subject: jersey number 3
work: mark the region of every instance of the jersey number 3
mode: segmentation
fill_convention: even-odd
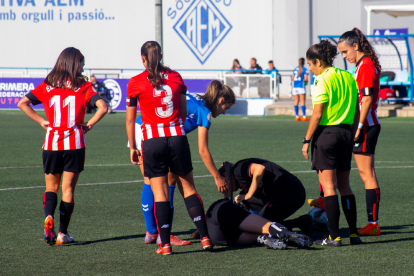
[[[70,128],[74,126],[75,122],[75,96],[69,96],[63,100],[63,107],[69,106],[68,107],[68,123],[67,127]],[[50,107],[54,106],[54,123],[53,127],[60,127],[61,125],[61,112],[62,114],[60,96],[56,95],[51,98],[50,103]]]
[[[165,118],[170,117],[173,113],[174,107],[173,109],[172,92],[172,88],[167,85],[161,85],[160,89],[154,89],[154,97],[158,97],[163,95],[164,91],[164,95],[161,100],[163,106],[159,107],[155,109],[155,112],[158,117]]]

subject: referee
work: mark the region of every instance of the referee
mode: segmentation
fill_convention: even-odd
[[[349,185],[349,179],[353,147],[353,138],[359,121],[358,94],[357,83],[350,73],[332,66],[334,58],[338,53],[336,47],[326,40],[322,40],[321,42],[310,47],[307,51],[306,56],[309,68],[316,77],[311,94],[314,109],[306,135],[303,139],[303,146],[302,151],[305,158],[309,159],[308,153],[310,142],[312,155],[312,169],[317,171],[318,177],[323,189],[326,214],[328,219],[330,235],[324,239],[315,241],[316,245],[329,246],[341,246],[341,240],[339,229],[340,208],[336,189],[338,189],[341,195],[342,208],[345,214],[349,227],[351,244],[358,244],[362,243],[356,228],[357,217],[355,197]]]

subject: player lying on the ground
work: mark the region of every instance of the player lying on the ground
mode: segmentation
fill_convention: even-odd
[[[224,178],[220,176],[208,147],[208,136],[211,123],[211,119],[225,113],[235,102],[235,95],[231,88],[222,84],[219,80],[214,80],[208,86],[205,94],[201,96],[194,96],[187,93],[187,117],[185,121],[184,127],[186,134],[190,133],[198,128],[198,143],[200,155],[209,172],[215,177],[215,181],[219,192],[225,192],[226,186]],[[157,226],[154,214],[154,197],[148,178],[144,177],[144,185],[141,198],[141,203],[147,230],[146,232],[145,243],[149,244],[155,242],[160,243]],[[173,198],[176,184],[179,178],[170,172],[168,175],[169,193],[169,198],[171,209],[172,216],[174,212]],[[141,141],[143,136],[141,128],[142,122],[141,115],[136,120],[136,124],[135,128],[136,132],[136,143],[138,150],[141,150]],[[176,235],[171,235],[171,245],[175,246],[182,245],[187,245],[191,242],[179,239]],[[141,172],[144,172],[143,166],[140,164]]]
[[[311,246],[313,243],[312,239],[305,235],[295,233],[290,231],[280,223],[274,222],[250,212],[232,200],[232,189],[230,185],[228,194],[229,198],[216,201],[210,207],[206,213],[207,224],[210,237],[214,245],[232,246],[236,245],[247,246],[245,245],[263,244],[272,249],[285,249],[289,242],[301,247]]]
[[[219,171],[221,175],[226,177],[231,184],[232,191],[236,191],[241,187],[242,191],[235,199],[236,203],[242,203],[248,209],[269,220],[284,224],[289,229],[298,227],[307,235],[311,235],[311,226],[312,220],[309,215],[304,215],[292,220],[285,220],[302,207],[305,201],[306,195],[305,189],[299,179],[283,168],[274,163],[267,160],[255,158],[241,160],[234,164],[225,161]]]

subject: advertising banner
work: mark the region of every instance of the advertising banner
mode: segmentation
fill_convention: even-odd
[[[84,54],[86,61],[86,68],[111,68],[116,69],[143,68],[140,58],[140,47],[146,41],[155,39],[155,1],[133,0],[112,1],[94,0],[0,0],[0,36],[2,40],[0,55],[1,67],[16,67],[49,68],[53,67],[59,54],[67,47],[76,47]]]
[[[41,83],[43,82],[44,78],[0,78],[0,109],[18,109],[17,105],[21,98],[23,98],[28,93]],[[113,111],[126,111],[126,102],[127,86],[130,79],[98,79],[98,81],[103,83],[107,89],[105,94],[102,94],[101,97],[106,97],[107,102],[110,102]],[[208,84],[213,80],[205,79],[189,79],[184,81],[190,93],[205,93]],[[36,105],[33,109],[43,110],[43,105]]]

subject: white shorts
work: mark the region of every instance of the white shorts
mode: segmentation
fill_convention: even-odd
[[[292,94],[293,96],[298,95],[306,94],[306,92],[305,88],[293,88],[292,90]]]
[[[143,134],[142,133],[141,126],[142,125],[135,123],[135,137],[137,149],[140,150],[142,149]],[[130,147],[129,140],[127,146],[128,147]]]

